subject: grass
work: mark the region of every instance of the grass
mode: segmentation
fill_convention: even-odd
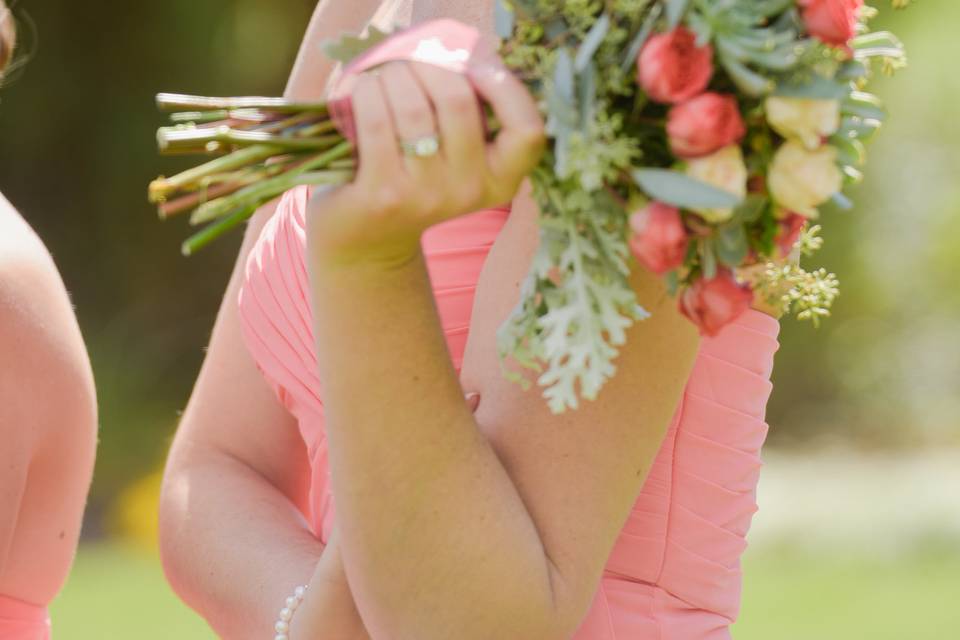
[[[858,559],[836,553],[818,557],[789,552],[751,551],[745,557],[744,601],[740,620],[734,628],[735,640],[946,640],[960,636],[960,553],[950,552],[889,560]],[[110,640],[121,637],[142,640],[210,640],[215,638],[202,620],[178,601],[166,584],[155,555],[119,545],[84,545],[67,586],[52,608],[55,640]]]

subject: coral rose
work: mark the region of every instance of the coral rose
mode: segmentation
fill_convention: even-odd
[[[825,43],[846,48],[849,42],[856,33],[857,19],[858,14],[863,5],[863,0],[797,0],[802,10],[802,18],[810,34]]]
[[[692,158],[708,155],[726,146],[740,142],[747,132],[735,96],[707,92],[671,108],[668,115],[667,130],[671,148],[674,154],[682,158]]]
[[[748,285],[738,283],[729,269],[720,268],[713,279],[701,278],[681,293],[678,302],[679,310],[698,327],[702,335],[715,336],[727,325],[732,322],[750,307],[755,295]]]
[[[633,232],[629,242],[631,250],[641,264],[653,272],[661,275],[682,265],[687,251],[688,243],[688,235],[681,219],[679,209],[659,202],[653,202],[643,209],[630,215],[630,225]]]
[[[638,57],[638,83],[652,100],[662,103],[677,103],[694,97],[705,90],[713,74],[713,48],[708,44],[701,47],[696,45],[696,37],[693,32],[681,26],[669,33],[652,36],[642,49]]]

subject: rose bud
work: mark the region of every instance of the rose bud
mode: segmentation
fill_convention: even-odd
[[[719,268],[714,279],[701,278],[681,293],[678,301],[679,311],[697,326],[701,334],[707,336],[715,336],[728,324],[732,322],[750,307],[755,296],[749,286],[738,283],[729,269]]]
[[[682,266],[688,248],[688,235],[681,218],[679,210],[674,207],[658,202],[654,202],[630,216],[630,226],[633,232],[629,241],[630,249],[640,263],[653,272],[660,275]]]
[[[668,115],[667,128],[671,149],[676,156],[683,158],[690,158],[708,155],[724,147],[740,142],[747,132],[735,96],[707,92],[671,108]]]
[[[807,221],[805,216],[790,211],[786,217],[778,221],[779,229],[774,241],[780,252],[781,257],[785,258],[791,254]]]
[[[832,146],[825,145],[814,151],[810,151],[795,141],[786,141],[775,154],[769,170],[768,185],[774,201],[785,208],[809,218],[814,218],[818,215],[817,208],[842,188],[843,176],[837,164],[837,152]]]
[[[689,160],[686,173],[691,177],[742,198],[746,195],[746,189],[748,174],[741,148],[735,144],[723,148],[711,155]],[[696,212],[708,222],[716,224],[729,220],[732,216],[733,210],[729,208],[723,209],[696,209]]]
[[[713,74],[713,48],[709,43],[699,48],[696,44],[696,37],[693,32],[681,26],[669,33],[656,35],[649,39],[642,49],[638,57],[638,83],[652,100],[662,103],[677,103],[694,97],[705,90]]]
[[[802,9],[802,17],[809,34],[827,44],[847,48],[849,42],[856,33],[857,21],[858,14],[863,5],[863,0],[798,0],[798,4]]]
[[[796,139],[802,142],[808,149],[813,150],[821,146],[823,139],[836,133],[840,125],[840,101],[829,99],[814,99],[771,96],[766,99],[765,106],[767,120],[773,129],[786,139]]]

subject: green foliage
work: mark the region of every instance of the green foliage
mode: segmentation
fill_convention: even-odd
[[[327,40],[321,43],[321,48],[328,57],[346,64],[391,35],[391,31],[385,32],[381,31],[374,25],[369,25],[367,34],[363,36],[357,36],[350,34],[344,34],[336,39]]]

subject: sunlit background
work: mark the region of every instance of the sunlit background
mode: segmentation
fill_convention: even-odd
[[[757,512],[744,562],[744,605],[734,633],[737,640],[946,640],[960,637],[960,291],[960,129],[955,115],[960,104],[960,75],[956,71],[960,3],[949,0],[922,0],[907,12],[886,11],[887,1],[874,0],[885,7],[879,22],[898,33],[908,46],[910,68],[875,84],[892,117],[871,148],[865,182],[852,192],[859,206],[851,213],[828,211],[823,221],[827,243],[818,261],[841,277],[843,291],[832,318],[820,329],[784,321]],[[156,505],[160,469],[181,408],[185,405],[239,242],[238,234],[187,260],[177,250],[188,229],[179,220],[161,224],[144,198],[147,181],[182,164],[155,155],[153,93],[167,91],[228,95],[280,93],[313,4],[310,0],[166,0],[162,2],[22,2],[18,6],[30,60],[0,95],[0,187],[46,241],[72,294],[97,375],[102,423],[98,463],[81,549],[73,575],[52,609],[57,640],[212,638],[204,622],[178,602],[163,580],[155,547]]]

